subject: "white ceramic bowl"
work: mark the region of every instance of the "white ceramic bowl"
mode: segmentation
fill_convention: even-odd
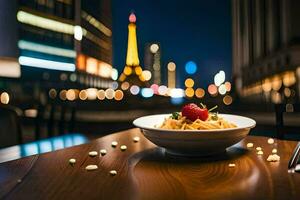
[[[157,128],[156,127],[161,125],[165,118],[169,117],[172,114],[160,114],[158,115],[151,115],[138,118],[133,121],[133,124],[141,129],[145,137],[158,146],[162,147],[166,149],[167,153],[178,155],[199,156],[205,156],[225,152],[227,148],[237,143],[243,139],[249,132],[251,128],[255,127],[256,123],[254,120],[246,117],[236,115],[222,114],[218,114],[225,119],[237,125],[236,128],[223,129],[207,130],[172,130]]]

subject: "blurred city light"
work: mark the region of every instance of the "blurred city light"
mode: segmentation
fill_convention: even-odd
[[[115,100],[120,101],[123,99],[124,95],[123,91],[121,90],[117,90],[116,89],[115,94],[114,96]]]
[[[127,77],[128,76],[132,73],[132,68],[128,66],[127,65],[124,69],[124,73]]]
[[[170,70],[171,72],[176,70],[176,64],[173,62],[169,62],[167,66],[169,72]]]
[[[233,100],[231,96],[229,95],[225,95],[223,98],[223,102],[225,105],[229,105],[232,104]]]
[[[218,92],[222,95],[226,94],[226,86],[223,84],[221,84],[218,89]]]
[[[156,54],[159,49],[159,46],[156,44],[152,44],[150,47],[151,54],[152,52],[154,54],[155,52]]]
[[[75,25],[74,28],[74,38],[79,41],[81,41],[83,36],[83,31],[81,27],[82,26]]]
[[[166,95],[167,93],[168,88],[164,85],[161,85],[160,87],[159,85],[158,92],[160,95]]]
[[[268,78],[264,80],[262,86],[263,91],[266,92],[270,92],[272,88],[272,84],[270,80]]]
[[[291,90],[288,88],[284,88],[284,94],[288,99],[291,95]]]
[[[115,81],[114,82],[113,81],[111,85],[112,89],[116,90],[118,87],[118,83],[119,82]]]
[[[276,91],[277,91],[281,88],[282,84],[282,81],[279,75],[277,75],[273,77],[272,84],[272,89]]]
[[[139,86],[135,85],[132,85],[130,88],[130,90],[131,94],[136,95],[140,92],[140,90]]]
[[[189,74],[195,74],[197,70],[197,66],[195,62],[191,61],[190,61],[186,63],[185,67],[185,71]]]
[[[141,67],[140,66],[136,66],[138,67],[135,67],[135,72],[137,76],[138,74],[138,76],[142,74],[143,71]]]
[[[7,92],[3,92],[2,94],[1,92],[0,101],[2,104],[8,104],[10,100],[9,94]]]
[[[185,94],[186,96],[190,98],[194,96],[194,92],[193,88],[189,88],[191,87],[187,88],[186,87]]]
[[[86,88],[87,98],[89,100],[93,100],[97,99],[97,91],[99,91],[95,88],[88,88],[87,90]]]
[[[76,94],[74,89],[69,89],[66,94],[66,96],[67,100],[72,101],[74,101],[76,98]]]
[[[57,95],[57,91],[53,88],[51,90],[50,88],[48,95],[49,93],[49,97],[52,99],[55,99]]]
[[[150,71],[148,70],[144,70],[142,73],[143,78],[147,81],[149,81],[151,79],[152,75]]]
[[[82,90],[79,92],[79,96],[80,100],[86,100],[88,96],[87,95],[87,91],[86,90]]]
[[[19,48],[23,50],[28,50],[42,53],[54,55],[67,57],[74,58],[76,57],[76,53],[74,50],[70,49],[61,48],[37,43],[24,40],[19,40],[18,45]]]
[[[154,94],[158,94],[158,90],[159,86],[156,84],[152,84],[150,87],[153,91]]]
[[[115,95],[115,91],[111,88],[107,88],[109,89],[106,89],[105,93],[105,97],[110,100],[111,99],[113,99]]]
[[[205,90],[201,88],[197,88],[195,91],[195,96],[198,98],[203,98],[205,95]]]
[[[136,22],[136,17],[134,13],[131,13],[129,17],[129,22],[134,23]]]
[[[129,86],[130,86],[128,82],[123,82],[121,85],[121,89],[124,90],[128,90]]]
[[[97,93],[97,98],[100,100],[104,100],[105,98],[105,91],[103,90],[98,90]]]
[[[154,93],[152,89],[150,88],[142,88],[141,93],[141,94],[144,98],[148,98],[152,97]]]
[[[17,16],[17,20],[20,22],[34,26],[35,26],[53,31],[69,34],[74,34],[74,26],[70,24],[68,24],[54,20],[47,18],[42,17],[29,13],[25,11],[18,11]]]
[[[178,88],[174,88],[170,89],[170,93],[169,96],[171,96],[173,98],[179,98],[184,97],[185,93],[186,92],[182,89]]]
[[[113,80],[117,80],[118,78],[118,70],[114,68],[113,68],[111,73],[111,77]]]
[[[65,90],[61,90],[59,94],[60,99],[62,100],[66,100],[67,97],[66,96],[67,91]]]
[[[179,105],[183,103],[184,102],[184,98],[182,97],[175,97],[177,98],[172,97],[170,100],[172,104],[177,105]]]
[[[215,96],[218,92],[218,88],[215,86],[217,85],[211,84],[208,86],[208,93],[213,96]]]
[[[190,78],[189,78],[185,80],[185,86],[188,87],[193,87],[194,85],[194,80]]]
[[[283,75],[283,83],[285,87],[289,87],[295,84],[296,83],[296,79],[295,74],[293,71],[287,71],[289,72],[285,72]]]
[[[43,68],[55,70],[71,71],[75,71],[75,65],[72,63],[61,62],[48,60],[35,58],[31,57],[24,56],[20,56],[19,58],[19,62],[21,65],[33,67]]]
[[[214,82],[217,87],[221,85],[221,84],[225,82],[225,72],[221,70],[214,76]]]
[[[231,83],[227,81],[227,82],[224,83],[225,87],[226,87],[226,91],[229,92],[231,91]]]

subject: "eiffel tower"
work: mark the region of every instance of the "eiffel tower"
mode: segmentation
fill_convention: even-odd
[[[131,13],[129,17],[128,34],[128,44],[127,49],[126,64],[122,73],[119,78],[119,82],[123,82],[127,81],[130,85],[136,85],[142,87],[146,87],[144,86],[148,85],[144,78],[142,74],[143,70],[139,63],[138,49],[137,45],[136,28],[136,17],[134,13]]]

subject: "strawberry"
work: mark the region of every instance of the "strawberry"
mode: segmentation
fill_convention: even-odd
[[[184,116],[188,119],[192,121],[199,119],[203,121],[205,121],[208,117],[208,110],[205,108],[201,108],[196,105],[197,104],[191,103],[186,105],[182,108],[182,116]]]

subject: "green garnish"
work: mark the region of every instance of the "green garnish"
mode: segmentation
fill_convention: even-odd
[[[201,108],[207,108],[205,107],[207,106],[202,103],[199,104],[203,107]]]
[[[218,113],[213,113],[211,117],[212,120],[217,121],[218,119]]]
[[[217,105],[213,107],[208,110],[210,112],[216,109],[217,108],[219,107]]]
[[[171,117],[172,119],[176,119],[177,120],[179,116],[179,112],[173,112]]]

